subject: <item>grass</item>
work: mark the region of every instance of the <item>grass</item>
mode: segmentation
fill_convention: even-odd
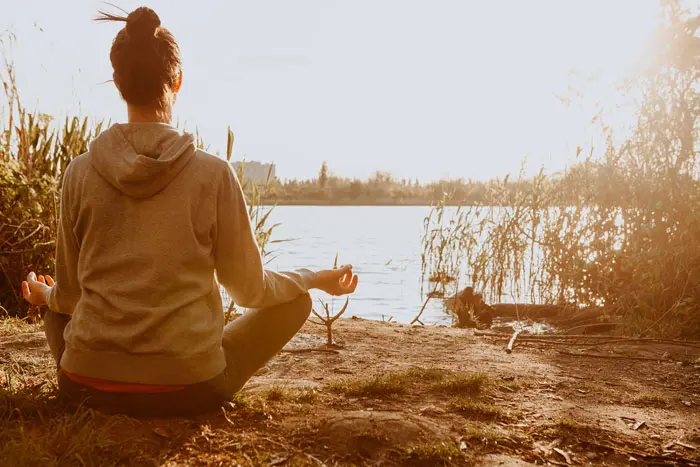
[[[355,379],[346,379],[334,382],[329,385],[329,389],[334,392],[338,392],[350,396],[373,397],[386,397],[406,393],[405,383],[405,379],[402,375],[395,373],[390,373]]]
[[[290,388],[282,386],[273,386],[260,394],[265,400],[272,402],[282,402],[307,403],[314,403],[318,398],[319,392],[313,388]]]
[[[14,335],[22,333],[37,332],[43,330],[43,322],[31,323],[25,318],[12,317],[4,313],[0,313],[0,336]]]
[[[549,434],[554,437],[566,437],[571,436],[588,438],[591,434],[600,432],[599,428],[588,424],[579,422],[570,418],[563,418],[551,425],[543,427],[543,432]]]
[[[32,422],[21,419],[9,421],[5,420],[0,426],[0,458],[5,459],[5,465],[104,465],[106,452],[112,450],[117,456],[118,444],[109,435],[109,425],[100,426],[97,422],[95,413],[88,409],[81,409],[74,413],[58,414]]]
[[[396,448],[394,454],[401,465],[430,466],[465,465],[467,458],[463,452],[453,443],[440,442],[442,443],[424,443]]]
[[[488,380],[485,375],[478,373],[457,373],[439,369],[429,369],[413,367],[409,369],[357,378],[349,378],[333,382],[328,386],[331,391],[357,397],[389,397],[405,393],[410,385],[429,383],[431,389],[452,394],[474,395],[479,393]]]
[[[649,393],[644,393],[634,397],[631,402],[632,404],[640,406],[651,407],[664,408],[669,405],[669,401],[667,397],[660,393],[654,392]]]
[[[456,395],[478,395],[489,381],[489,379],[487,375],[480,373],[454,373],[445,378],[438,381],[433,385],[433,389],[443,392]]]
[[[55,385],[48,379],[43,379],[38,382],[12,366],[4,365],[1,373],[3,377],[0,383],[0,456],[3,465],[106,465],[122,463],[127,460],[118,461],[122,455],[119,445],[124,439],[119,442],[113,440],[109,434],[113,424],[127,417],[109,417],[108,422],[102,422],[105,418],[92,410],[80,407],[69,407],[59,401]]]
[[[473,449],[481,451],[508,451],[522,449],[529,449],[532,445],[532,440],[526,436],[515,432],[507,433],[498,426],[491,424],[480,424],[476,425],[471,424],[464,426],[461,432],[461,439],[466,442]]]
[[[459,397],[451,400],[449,404],[450,409],[470,419],[477,420],[494,420],[504,418],[504,414],[501,409],[492,404],[481,401],[477,401],[467,398]]]

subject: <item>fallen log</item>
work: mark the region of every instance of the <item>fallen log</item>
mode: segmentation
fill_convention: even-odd
[[[567,311],[572,312],[572,307],[556,305],[539,305],[516,303],[497,303],[490,306],[491,310],[490,314],[494,317],[504,317],[520,319],[526,319],[524,318],[535,319],[552,318]]]
[[[562,333],[566,334],[585,334],[590,331],[593,332],[605,332],[614,330],[620,323],[609,322],[611,323],[601,323],[589,324],[577,326],[567,329]]]

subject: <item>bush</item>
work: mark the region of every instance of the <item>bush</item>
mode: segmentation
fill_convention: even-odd
[[[55,128],[49,115],[30,113],[21,106],[12,66],[6,61],[4,73],[0,73],[0,80],[6,92],[2,107],[7,111],[0,130],[0,303],[5,313],[15,316],[26,316],[29,306],[21,299],[20,284],[29,270],[48,272],[53,271],[55,237],[58,212],[58,192],[63,172],[72,158],[86,151],[88,143],[101,129],[101,123],[91,128],[87,119],[67,118],[62,126]]]
[[[19,285],[29,270],[46,271],[53,271],[53,253],[57,216],[57,179],[49,175],[29,178],[24,174],[18,161],[1,159],[0,164],[0,246],[0,304],[13,315],[25,316],[27,311],[27,304],[22,300]]]

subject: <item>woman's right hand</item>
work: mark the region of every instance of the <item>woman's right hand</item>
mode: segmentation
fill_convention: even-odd
[[[352,269],[352,265],[346,265],[336,269],[318,271],[316,274],[316,280],[313,288],[321,290],[333,296],[339,296],[353,293],[357,287],[358,281],[358,276],[353,274]]]

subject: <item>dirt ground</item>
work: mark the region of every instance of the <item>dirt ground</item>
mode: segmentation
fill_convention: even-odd
[[[251,380],[240,397],[220,412],[189,419],[139,420],[123,416],[108,416],[82,408],[70,410],[55,403],[55,379],[50,356],[42,332],[0,333],[0,456],[2,465],[497,465],[700,465],[700,346],[653,342],[615,342],[571,339],[557,343],[518,339],[512,353],[505,353],[506,338],[475,335],[473,331],[444,327],[419,327],[358,319],[340,319],[334,327],[338,348],[334,351],[282,352]],[[309,323],[286,349],[311,349],[325,343],[325,329]]]

